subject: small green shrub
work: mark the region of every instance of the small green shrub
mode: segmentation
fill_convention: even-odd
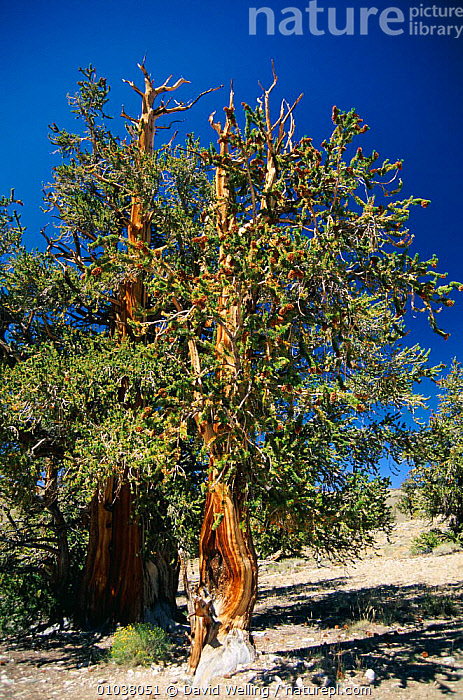
[[[160,628],[151,626],[150,624],[139,623],[119,628],[115,634],[113,644],[110,655],[112,660],[119,664],[130,663],[134,663],[138,665],[148,665],[155,662],[164,661],[168,658],[170,650],[170,642],[166,633]]]
[[[412,554],[425,554],[430,553],[438,546],[453,539],[452,533],[443,531],[438,528],[433,528],[428,531],[422,533],[414,539],[411,548]]]

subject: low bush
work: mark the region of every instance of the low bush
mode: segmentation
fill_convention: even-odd
[[[166,661],[169,656],[171,645],[167,635],[160,627],[154,627],[150,624],[138,623],[119,628],[116,632],[110,654],[112,660],[119,664],[134,663],[138,665],[149,665],[153,663]]]
[[[411,548],[412,554],[427,554],[432,552],[435,548],[444,543],[454,541],[455,538],[452,532],[448,531],[444,531],[438,528],[433,528],[428,531],[422,533],[413,540]]]

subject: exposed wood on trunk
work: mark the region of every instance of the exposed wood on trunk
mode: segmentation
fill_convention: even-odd
[[[93,626],[115,621],[125,624],[129,622],[142,619],[144,598],[144,575],[141,554],[142,533],[140,524],[134,516],[132,495],[127,482],[117,489],[115,478],[111,477],[106,481],[103,500],[96,493],[91,503],[89,545],[86,570],[82,590],[83,599],[81,606],[87,618],[85,621]]]
[[[220,620],[224,620],[218,638],[233,628],[248,629],[256,595],[257,571],[254,548],[251,539],[247,515],[238,499],[237,489],[218,483],[208,495],[200,541],[200,577],[209,591],[224,591],[223,595],[215,604],[215,613]]]
[[[170,549],[156,552],[154,561],[142,561],[143,532],[142,524],[134,512],[134,498],[127,480],[122,478],[121,483],[116,483],[115,477],[110,477],[105,484],[103,499],[94,496],[91,507],[90,537],[86,569],[82,587],[81,604],[89,622],[99,624],[107,620],[129,622],[148,618],[166,624],[176,617],[176,595],[179,571],[176,553]],[[139,157],[153,152],[154,139],[157,128],[157,120],[163,116],[188,110],[204,95],[217,88],[205,91],[187,103],[177,102],[170,106],[170,99],[164,101],[163,96],[176,90],[187,81],[181,78],[169,86],[170,78],[156,88],[143,63],[139,66],[144,78],[144,91],[140,90],[133,82],[126,81],[142,99],[142,112],[139,119],[129,117],[123,111],[122,115],[136,125]],[[142,277],[138,276],[123,283],[115,307],[117,333],[121,339],[130,334],[130,321],[143,320],[143,313],[147,303]],[[127,229],[128,252],[149,249],[151,242],[150,213],[139,195],[133,194],[130,219]],[[121,388],[121,401],[125,391]],[[154,105],[160,96],[161,102]]]
[[[160,87],[154,87],[154,82],[147,71],[143,62],[139,67],[144,77],[144,91],[141,91],[132,81],[126,81],[142,99],[142,112],[139,119],[135,119],[127,115],[122,110],[122,116],[137,124],[138,132],[137,138],[139,154],[153,153],[154,147],[154,140],[157,129],[169,128],[157,126],[157,120],[161,117],[188,110],[203,96],[219,88],[212,88],[201,93],[194,99],[186,103],[177,102],[171,107],[169,98],[166,103],[162,98],[160,103],[155,106],[157,98],[167,93],[176,91],[180,86],[190,82],[182,78],[178,79],[173,85],[169,85],[171,75]],[[128,327],[128,322],[135,319],[138,311],[142,310],[146,303],[145,294],[141,278],[137,276],[137,280],[131,280],[123,284],[120,293],[121,306],[116,307],[116,318],[118,330],[121,336],[126,336]],[[144,207],[140,196],[134,195],[132,199],[130,222],[128,226],[128,236],[129,252],[131,247],[139,245],[149,248],[151,240],[150,213]]]
[[[129,85],[142,97],[142,113],[138,123],[138,148],[140,154],[151,153],[153,149],[155,130],[156,115],[153,104],[158,92],[153,88],[153,84],[143,64],[139,67],[143,72],[145,83],[145,89],[143,93],[130,81]],[[121,288],[119,298],[120,304],[117,308],[117,324],[120,335],[126,336],[129,322],[135,318],[138,310],[145,305],[143,284],[139,275],[135,280],[131,280],[124,283]],[[134,250],[137,243],[149,249],[150,243],[150,231],[149,218],[143,210],[143,204],[138,196],[133,196],[132,201],[130,220],[128,227],[127,239],[129,248]]]

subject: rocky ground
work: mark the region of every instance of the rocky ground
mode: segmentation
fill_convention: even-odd
[[[120,667],[106,660],[106,650],[111,646],[111,638],[69,630],[51,631],[0,644],[0,698],[92,700],[109,696],[178,698],[205,696],[277,697],[281,698],[305,695],[369,696],[378,700],[432,700],[445,697],[463,698],[463,552],[445,550],[431,555],[414,556],[410,555],[410,541],[427,525],[418,521],[397,523],[390,542],[380,538],[377,549],[356,563],[340,565],[296,559],[262,563],[260,573],[260,595],[254,618],[254,638],[258,656],[253,665],[226,678],[217,678],[205,693],[191,687],[191,679],[185,676],[186,646],[177,632],[175,655],[166,667],[139,668]]]

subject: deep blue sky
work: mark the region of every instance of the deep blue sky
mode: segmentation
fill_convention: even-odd
[[[267,86],[270,82],[272,57],[279,77],[277,96],[293,100],[301,92],[305,93],[296,115],[299,136],[306,133],[319,142],[331,132],[331,107],[355,108],[372,129],[363,139],[364,150],[376,148],[384,159],[404,158],[404,191],[433,200],[430,208],[413,212],[411,227],[416,235],[413,249],[427,257],[437,253],[441,270],[449,272],[450,279],[463,280],[462,193],[463,34],[456,38],[463,25],[463,1],[437,2],[434,8],[460,8],[462,17],[433,19],[433,2],[421,4],[431,17],[413,17],[423,35],[411,36],[409,18],[419,12],[421,3],[412,0],[364,1],[360,5],[379,9],[369,18],[368,34],[361,34],[359,3],[352,0],[319,0],[316,27],[313,3],[311,13],[304,11],[310,1],[238,0],[234,2],[161,0],[29,0],[16,4],[3,1],[0,7],[0,90],[2,105],[0,112],[1,149],[0,194],[8,194],[12,186],[24,202],[23,219],[28,226],[30,246],[40,245],[39,230],[47,221],[40,211],[42,185],[50,180],[51,167],[56,163],[46,134],[52,121],[71,130],[76,127],[67,107],[66,93],[75,93],[78,67],[92,63],[112,86],[110,110],[119,115],[121,105],[135,116],[140,108],[135,95],[120,79],[140,80],[137,64],[147,52],[147,67],[160,84],[172,73],[192,81],[176,95],[183,100],[205,89],[224,83],[227,88],[206,97],[186,117],[185,129],[200,134],[206,142],[215,138],[206,118],[215,108],[220,115],[233,78],[237,104],[244,100],[253,104],[260,93],[258,81]],[[452,334],[446,343],[427,329],[420,318],[411,337],[432,349],[432,360],[449,362],[453,356],[463,357],[459,330],[463,327],[463,293],[453,308],[442,312],[440,322]],[[268,7],[275,16],[275,35],[267,35],[265,17],[259,14],[256,35],[249,35],[249,7]],[[333,36],[328,27],[328,7],[341,30],[346,24],[346,8],[354,8],[350,35]],[[297,17],[300,10],[302,34],[282,34],[281,20]],[[444,26],[451,36],[431,35],[432,26]],[[286,32],[294,30],[297,24],[287,23]]]

